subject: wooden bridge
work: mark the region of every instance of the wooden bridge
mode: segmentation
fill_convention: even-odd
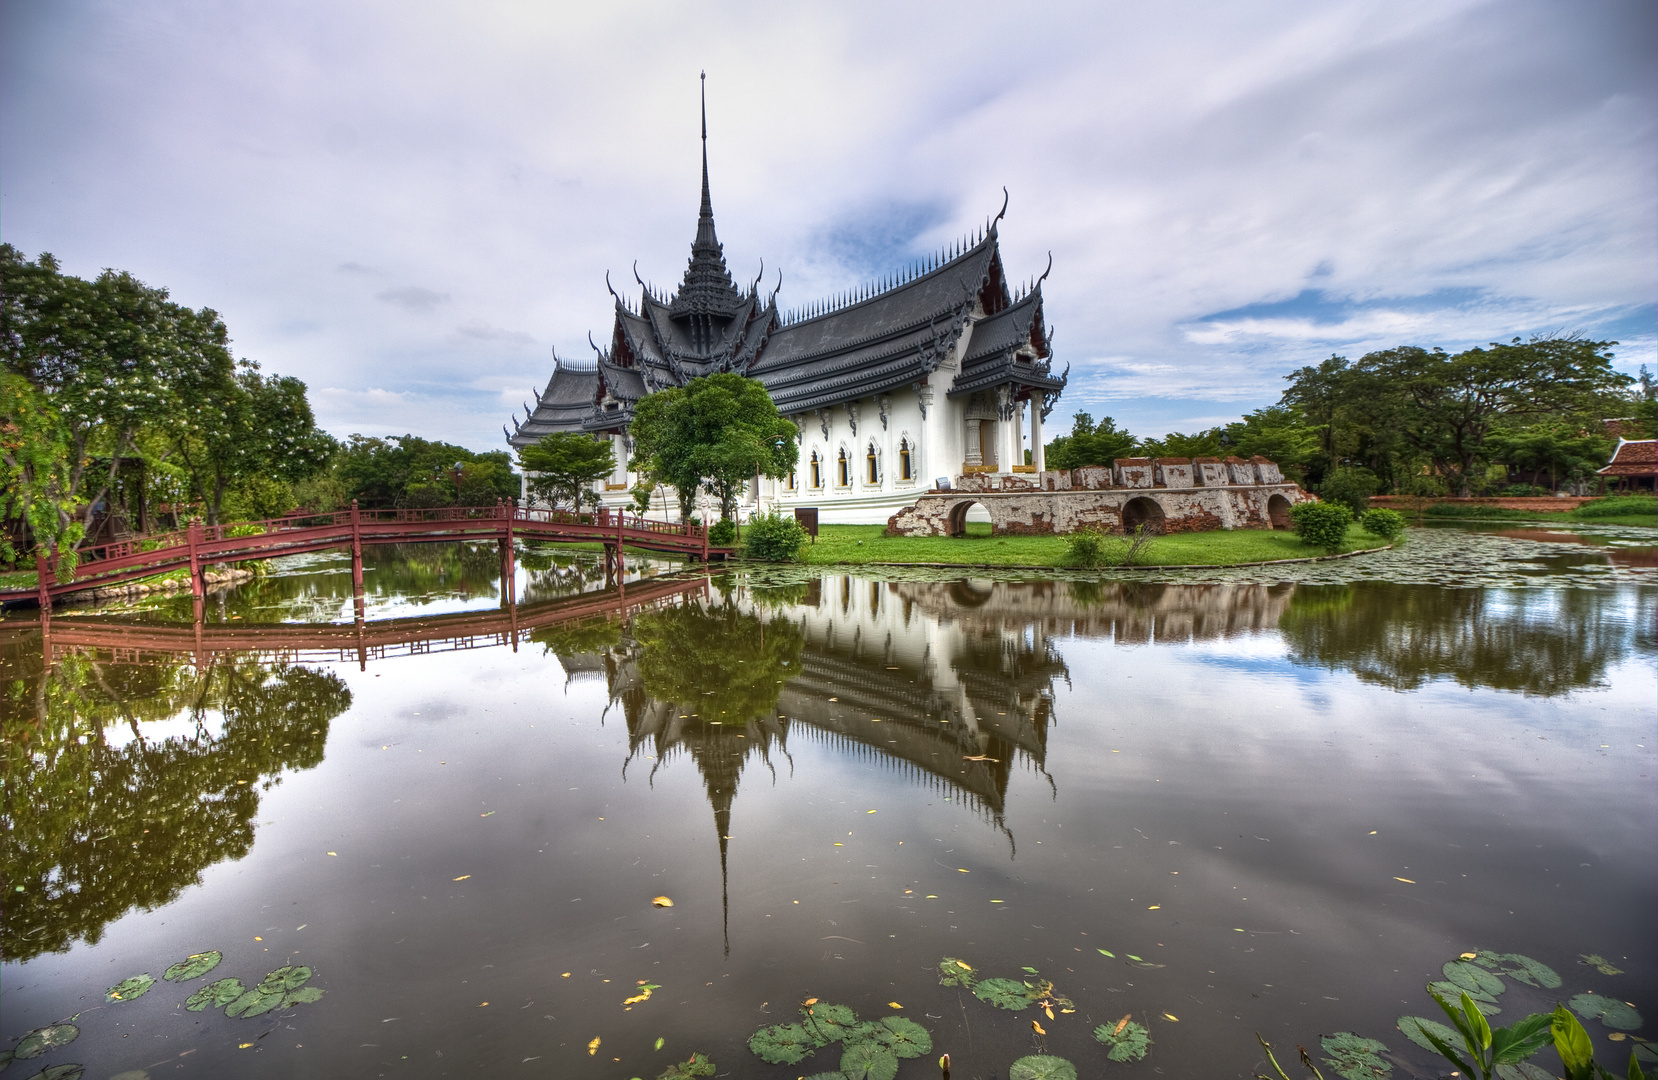
[[[521,508],[510,499],[495,506],[360,510],[354,501],[349,511],[297,515],[257,522],[210,526],[194,523],[185,530],[84,548],[73,572],[60,574],[57,559],[37,554],[37,586],[0,590],[0,605],[32,600],[48,611],[54,598],[84,590],[104,588],[180,569],[188,569],[194,596],[204,594],[203,572],[206,567],[346,547],[351,549],[355,593],[363,591],[362,549],[364,545],[495,540],[501,548],[504,573],[510,578],[514,565],[514,539],[599,543],[605,547],[608,568],[620,570],[623,550],[627,547],[704,560],[728,558],[736,549],[710,546],[707,526],[663,522],[602,508],[594,514]]]
[[[360,616],[351,624],[217,622],[163,623],[126,616],[81,616],[53,619],[44,611],[41,620],[0,622],[0,646],[33,648],[28,642],[37,637],[48,667],[67,654],[89,650],[105,654],[118,663],[152,663],[193,655],[198,668],[218,654],[242,654],[290,662],[357,662],[361,667],[371,660],[509,645],[514,649],[542,629],[599,618],[616,619],[707,593],[708,579],[701,575],[670,575],[523,606],[506,600],[500,608],[427,616],[366,621]]]

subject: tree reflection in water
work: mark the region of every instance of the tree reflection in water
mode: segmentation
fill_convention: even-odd
[[[337,676],[304,667],[218,657],[200,672],[186,663],[119,663],[108,652],[81,651],[62,657],[46,671],[37,632],[3,651],[5,680],[0,719],[3,734],[5,919],[0,929],[0,957],[10,962],[68,949],[75,941],[97,942],[107,924],[134,909],[149,910],[170,902],[215,862],[245,856],[252,844],[261,791],[279,783],[282,770],[314,768],[322,759],[330,721],[350,706],[351,694]],[[144,722],[184,720],[195,728],[187,735],[157,739],[145,737]]]
[[[1640,647],[1650,648],[1658,601],[1651,589],[1630,592],[1632,606],[1610,600],[1604,591],[1575,589],[1523,590],[1464,589],[1367,583],[1347,586],[1300,587],[1279,625],[1292,662],[1352,672],[1363,681],[1399,691],[1415,690],[1437,679],[1450,679],[1463,686],[1549,697],[1607,685],[1607,671]]]

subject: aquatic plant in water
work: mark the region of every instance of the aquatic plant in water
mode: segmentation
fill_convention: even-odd
[[[26,1060],[41,1056],[49,1051],[69,1044],[79,1037],[80,1029],[68,1020],[36,1029],[27,1033],[13,1050],[7,1052],[7,1059]],[[0,1062],[0,1069],[5,1065]]]
[[[1146,1026],[1132,1020],[1131,1015],[1126,1015],[1115,1023],[1101,1025],[1094,1030],[1094,1038],[1108,1047],[1107,1058],[1112,1061],[1127,1063],[1142,1060],[1149,1052],[1150,1034]]]
[[[209,1007],[222,1008],[241,997],[247,990],[239,979],[231,977],[217,980],[198,989],[186,1000],[184,1008],[189,1011],[201,1011]]]
[[[835,1042],[844,1043],[838,1070],[816,1075],[835,1080],[894,1080],[900,1059],[925,1056],[932,1048],[932,1038],[923,1025],[894,1014],[875,1021],[858,1021],[855,1012],[848,1006],[822,1003],[810,997],[801,1006],[801,1022],[770,1025],[757,1030],[747,1043],[752,1053],[771,1064],[794,1065],[816,1051]]]
[[[693,1080],[697,1077],[713,1076],[717,1067],[702,1053],[695,1051],[687,1061],[674,1063],[657,1076],[657,1080]]]
[[[107,1003],[130,1001],[142,996],[149,991],[156,981],[153,977],[146,973],[136,976],[130,977],[105,991],[105,999]]]
[[[172,982],[189,981],[204,975],[214,969],[223,959],[223,953],[215,950],[189,956],[184,960],[172,965],[164,972],[163,979]]]
[[[1627,1003],[1592,992],[1585,992],[1573,996],[1568,1003],[1573,1011],[1585,1019],[1599,1019],[1605,1026],[1620,1030],[1627,1031],[1639,1028],[1644,1022],[1636,1009]]]
[[[1611,962],[1597,954],[1580,954],[1579,963],[1594,968],[1603,975],[1611,976],[1623,973],[1622,969],[1616,967]]]
[[[1331,1056],[1324,1059],[1326,1065],[1346,1080],[1378,1080],[1391,1074],[1392,1066],[1380,1058],[1380,1053],[1388,1051],[1384,1043],[1349,1032],[1340,1032],[1321,1038],[1322,1051]]]
[[[1065,1059],[1049,1055],[1034,1055],[1017,1059],[1009,1068],[1009,1080],[1077,1080],[1078,1075],[1075,1066]]]

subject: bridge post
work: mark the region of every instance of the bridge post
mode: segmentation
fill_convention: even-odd
[[[617,579],[619,585],[623,582],[625,571],[624,549],[623,545],[625,533],[625,514],[623,508],[618,507],[616,511],[616,532],[617,540],[616,545]]]
[[[510,606],[515,606],[516,598],[516,585],[515,534],[514,530],[516,506],[515,500],[509,498],[502,505],[498,500],[498,513],[504,513],[505,520],[504,531],[504,538],[498,542],[501,556],[502,590],[502,600]]]
[[[50,570],[49,564],[43,549],[37,546],[36,553],[37,579],[37,589],[39,604],[43,617],[49,617],[51,611]]]
[[[362,559],[362,551],[359,506],[357,500],[353,499],[350,512],[352,569],[354,597],[361,598],[364,593],[364,581]]]
[[[187,529],[187,538],[192,595],[199,601],[204,595],[204,584],[202,578],[202,569],[198,549],[200,534],[200,521],[192,518]]]
[[[709,559],[709,526],[707,522],[703,522],[700,526],[702,533],[702,561],[705,567]]]

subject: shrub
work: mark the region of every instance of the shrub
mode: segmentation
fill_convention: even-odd
[[[1090,569],[1106,566],[1129,566],[1142,565],[1150,560],[1153,534],[1142,524],[1128,534],[1121,536],[1111,536],[1096,528],[1087,527],[1067,535],[1067,551],[1062,563],[1068,567]]]
[[[1607,496],[1582,504],[1573,513],[1573,517],[1589,519],[1626,516],[1647,515],[1658,516],[1658,499],[1650,495]]]
[[[735,544],[738,537],[738,529],[734,520],[727,518],[722,518],[710,527],[708,535],[709,543],[714,546],[731,546]]]
[[[1359,522],[1362,528],[1369,534],[1393,541],[1403,532],[1406,522],[1404,515],[1391,509],[1376,508],[1368,510],[1361,515]]]
[[[1106,564],[1106,554],[1107,536],[1097,528],[1083,528],[1070,533],[1066,538],[1067,551],[1063,561],[1066,566],[1078,568],[1093,569]]]
[[[1368,510],[1368,499],[1377,492],[1379,485],[1378,477],[1368,469],[1360,467],[1342,467],[1332,471],[1318,487],[1318,493],[1322,501],[1346,505],[1355,516]]]
[[[1347,505],[1335,502],[1302,502],[1290,508],[1294,531],[1304,542],[1333,553],[1339,549],[1345,539],[1347,530],[1353,519],[1353,514]]]
[[[744,545],[745,554],[750,558],[771,561],[797,561],[800,557],[800,549],[808,537],[806,530],[793,516],[774,512],[750,519]]]
[[[1548,490],[1539,486],[1530,484],[1510,484],[1497,492],[1497,496],[1510,498],[1523,497],[1541,497],[1551,494]]]

